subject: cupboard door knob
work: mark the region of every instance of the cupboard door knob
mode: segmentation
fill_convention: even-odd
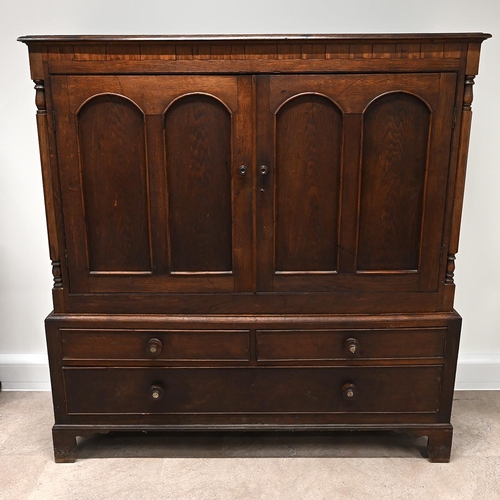
[[[348,338],[345,342],[345,350],[348,355],[353,356],[357,354],[358,354],[359,348],[359,342],[354,338]]]
[[[241,165],[238,169],[238,171],[241,176],[245,176],[246,175],[248,170],[246,166],[245,165]]]
[[[157,384],[151,386],[149,393],[150,397],[153,401],[160,401],[164,396],[164,389],[159,385],[155,385]]]
[[[268,167],[265,165],[261,165],[259,169],[261,175],[264,176],[268,174]]]
[[[161,341],[162,340],[160,340],[156,338],[151,338],[148,342],[147,347],[147,351],[150,355],[154,356],[158,356],[161,353],[163,345]]]
[[[347,383],[343,385],[342,390],[343,397],[348,400],[352,400],[356,398],[357,393],[357,389],[353,383]]]

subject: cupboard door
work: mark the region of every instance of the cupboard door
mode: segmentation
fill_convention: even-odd
[[[53,99],[56,116],[58,148],[70,284],[71,292],[184,292],[249,290],[252,286],[252,255],[251,176],[239,174],[241,164],[251,168],[252,154],[251,134],[246,130],[246,122],[251,114],[251,81],[249,77],[175,76],[58,76],[53,78]]]
[[[258,211],[257,232],[259,253],[257,257],[257,289],[263,291],[426,291],[436,291],[438,286],[441,243],[450,149],[442,146],[451,143],[456,75],[435,74],[337,75],[282,75],[257,77],[257,160],[260,171],[256,192]]]

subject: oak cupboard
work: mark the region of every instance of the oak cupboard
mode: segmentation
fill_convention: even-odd
[[[205,36],[21,36],[29,49],[31,76],[35,83],[38,127],[54,285],[54,308],[46,323],[55,416],[53,435],[56,462],[75,461],[77,436],[114,430],[398,430],[428,437],[429,460],[442,463],[450,460],[452,429],[450,419],[461,319],[453,308],[455,255],[457,251],[471,114],[472,88],[478,70],[480,43],[491,35],[477,34]]]

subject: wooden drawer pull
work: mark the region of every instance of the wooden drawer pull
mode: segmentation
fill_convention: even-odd
[[[161,341],[162,340],[160,340],[156,338],[152,338],[148,341],[147,348],[147,353],[153,356],[157,356],[161,353],[163,345]]]
[[[354,338],[348,338],[345,342],[345,352],[350,356],[354,356],[358,354],[359,350],[359,342]]]
[[[352,383],[347,383],[343,385],[342,390],[343,397],[348,400],[352,400],[356,398],[357,394],[357,390],[354,384]]]
[[[164,396],[164,388],[159,385],[155,384],[153,385],[152,385],[149,392],[150,396],[153,401],[160,401]]]

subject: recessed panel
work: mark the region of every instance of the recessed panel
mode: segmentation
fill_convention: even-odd
[[[337,267],[339,184],[340,161],[342,129],[342,114],[335,104],[325,97],[309,94],[294,98],[280,109],[276,117],[276,180],[275,205],[275,271],[335,271]]]
[[[171,271],[203,272],[232,271],[232,230],[230,166],[231,162],[231,117],[227,109],[215,98],[206,95],[196,94],[179,99],[168,110],[165,116],[165,137],[168,186],[170,248]]]
[[[78,113],[79,144],[84,207],[87,232],[89,267],[91,271],[124,271],[147,271],[151,270],[148,219],[144,115],[136,105],[124,97],[113,95],[102,95],[89,100]]]
[[[364,115],[359,230],[357,265],[358,270],[376,271],[383,270],[418,270],[422,222],[422,216],[430,122],[430,111],[424,102],[413,95],[399,92],[386,95],[377,99],[369,106]]]

